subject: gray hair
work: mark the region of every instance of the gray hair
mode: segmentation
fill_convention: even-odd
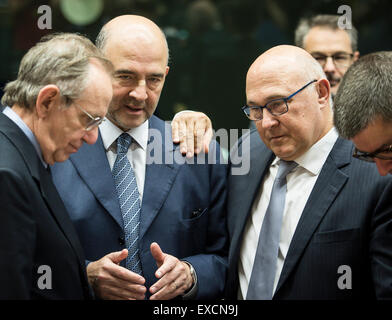
[[[340,16],[338,15],[318,15],[308,18],[302,18],[299,23],[295,31],[295,45],[304,48],[304,40],[306,36],[309,32],[311,28],[316,27],[323,27],[328,28],[332,30],[336,30],[339,29],[338,23]],[[352,29],[344,29],[349,36],[353,52],[357,51],[358,45],[358,33],[355,27],[351,25]]]
[[[113,67],[110,61],[104,58],[100,52],[89,39],[81,35],[68,33],[57,33],[44,37],[24,55],[20,64],[17,79],[7,84],[4,90],[4,94],[1,101],[3,105],[7,105],[11,107],[16,104],[28,109],[33,109],[40,90],[46,85],[53,84],[59,88],[61,94],[68,102],[79,97],[86,87],[89,79],[88,74],[92,59],[98,61],[107,73],[111,75]]]
[[[379,117],[385,121],[392,123],[392,51],[383,51],[369,54],[362,57],[351,66],[345,74],[335,97],[334,104],[334,123],[340,135],[345,138],[350,139],[354,137],[367,127],[369,124]]]

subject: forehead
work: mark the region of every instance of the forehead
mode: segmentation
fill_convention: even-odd
[[[328,54],[332,54],[339,51],[348,52],[352,51],[350,38],[347,32],[339,28],[335,30],[323,27],[315,27],[310,29],[309,33],[305,36],[304,41],[304,49],[310,53],[317,52]]]
[[[155,68],[166,69],[168,57],[167,49],[164,40],[153,36],[154,35],[138,34],[137,33],[130,35],[114,35],[113,38],[109,39],[105,49],[105,53],[108,59],[112,61],[116,69],[123,68],[127,68],[127,65],[132,65],[139,64]]]
[[[384,145],[388,145],[392,144],[392,123],[381,120],[383,119],[378,118],[367,127],[354,137],[352,140],[358,149],[365,152],[373,152],[375,151]]]
[[[297,70],[292,70],[289,66],[285,67],[279,67],[280,64],[273,63],[269,63],[256,68],[251,68],[247,75],[246,88],[246,96],[248,104],[259,105],[267,103],[269,100],[280,97],[285,97],[289,95],[299,88],[305,80],[303,76],[299,74]]]
[[[92,115],[97,116],[104,116],[106,113],[113,94],[112,85],[112,80],[110,76],[101,68],[95,65],[91,65],[89,72],[89,77],[90,79],[85,89],[77,100],[84,109]]]

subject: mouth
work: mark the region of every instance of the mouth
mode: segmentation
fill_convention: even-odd
[[[142,113],[144,108],[142,107],[136,107],[127,105],[123,105],[125,106],[125,110],[129,113],[134,114],[140,114]]]
[[[329,79],[330,85],[332,87],[333,87],[337,86],[340,82],[340,80],[338,79]]]

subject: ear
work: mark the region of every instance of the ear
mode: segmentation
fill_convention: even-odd
[[[355,51],[353,57],[353,62],[357,61],[359,59],[360,55],[359,51]]]
[[[167,65],[166,68],[165,77],[167,75],[170,69],[169,65],[168,67]]]
[[[47,117],[50,112],[59,106],[61,100],[61,96],[59,88],[55,85],[46,85],[46,86],[42,88],[39,92],[36,100],[36,104],[35,106],[37,114],[39,118],[43,118]]]
[[[318,101],[321,107],[322,108],[329,105],[330,91],[330,84],[328,80],[326,79],[321,79],[317,81],[316,86],[317,91],[318,95]]]

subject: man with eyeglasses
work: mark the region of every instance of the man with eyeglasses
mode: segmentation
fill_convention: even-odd
[[[331,85],[331,94],[334,97],[338,89],[340,81],[351,64],[358,59],[359,53],[357,49],[358,35],[356,28],[352,25],[350,29],[340,29],[338,23],[341,16],[337,15],[316,15],[316,16],[301,19],[295,31],[295,44],[310,53],[321,65]]]
[[[87,38],[73,34],[57,34],[44,38],[27,52],[20,64],[17,80],[8,83],[5,88],[2,103],[7,106],[0,116],[0,292],[0,299],[92,299],[92,295],[85,270],[85,257],[76,232],[62,201],[52,181],[49,165],[66,160],[81,147],[83,143],[92,144],[97,140],[98,134],[97,126],[105,116],[112,97],[112,65]]]
[[[372,164],[351,157],[354,147],[351,142],[340,138],[333,125],[329,83],[319,64],[303,49],[292,46],[278,46],[267,51],[257,58],[248,71],[246,81],[247,105],[242,109],[250,119],[254,121],[257,129],[242,137],[231,154],[232,159],[242,150],[242,158],[250,157],[250,173],[242,176],[229,175],[228,206],[228,225],[231,242],[229,256],[229,268],[226,286],[226,298],[231,299],[357,299],[392,298],[392,252],[390,245],[392,238],[392,204],[390,197],[392,190],[392,177],[380,177]]]
[[[356,146],[353,156],[363,161],[375,162],[380,175],[392,174],[392,81],[391,77],[392,71],[392,52],[383,51],[369,54],[364,56],[351,66],[344,77],[335,99],[334,108],[334,122],[337,129],[341,136],[352,140]]]

